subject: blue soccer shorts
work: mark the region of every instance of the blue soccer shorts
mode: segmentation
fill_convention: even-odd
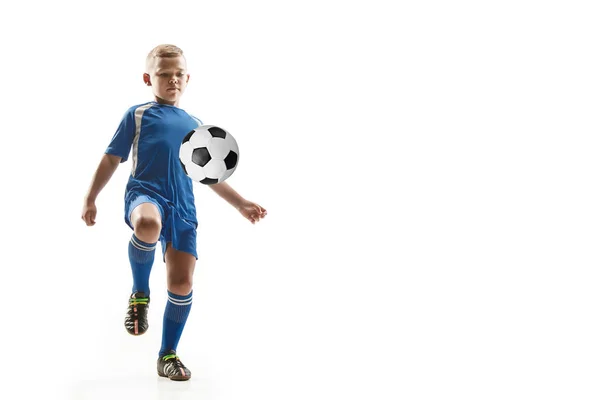
[[[196,224],[180,217],[179,213],[175,207],[161,205],[158,201],[149,196],[140,194],[128,194],[125,206],[125,221],[129,227],[133,230],[130,218],[132,211],[139,205],[143,203],[151,203],[155,205],[161,214],[161,222],[162,226],[160,236],[163,258],[164,263],[165,257],[168,242],[174,249],[191,254],[198,260],[197,249],[197,228]]]

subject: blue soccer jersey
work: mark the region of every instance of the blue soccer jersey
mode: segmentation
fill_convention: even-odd
[[[149,102],[144,104],[133,106],[125,114],[105,153],[121,157],[123,162],[127,160],[131,151],[132,158],[132,169],[126,188],[125,201],[135,195],[147,195],[158,201],[161,206],[176,210],[181,218],[197,223],[192,181],[185,173],[179,162],[179,152],[182,140],[190,131],[202,125],[201,121],[180,108],[155,102]]]

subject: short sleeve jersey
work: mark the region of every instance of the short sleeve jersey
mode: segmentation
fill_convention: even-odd
[[[180,108],[155,102],[149,102],[144,104],[133,106],[126,112],[105,153],[121,157],[123,162],[127,160],[130,153],[132,157],[132,169],[126,188],[125,201],[138,194],[148,195],[158,201],[161,206],[174,208],[181,217],[192,222],[197,223],[192,181],[185,173],[179,162],[179,151],[183,138],[192,130],[203,124],[201,121]]]

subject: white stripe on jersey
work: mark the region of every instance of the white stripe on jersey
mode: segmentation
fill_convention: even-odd
[[[153,103],[148,103],[137,108],[134,113],[135,119],[135,124],[136,128],[133,141],[132,150],[132,168],[131,175],[135,177],[135,171],[137,166],[138,158],[138,146],[139,138],[141,130],[141,126],[142,118],[144,111],[148,109],[154,105]]]

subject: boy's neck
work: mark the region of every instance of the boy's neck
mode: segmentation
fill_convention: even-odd
[[[155,102],[159,104],[174,106],[179,108],[179,100],[178,100],[175,102],[170,102],[155,96]]]

